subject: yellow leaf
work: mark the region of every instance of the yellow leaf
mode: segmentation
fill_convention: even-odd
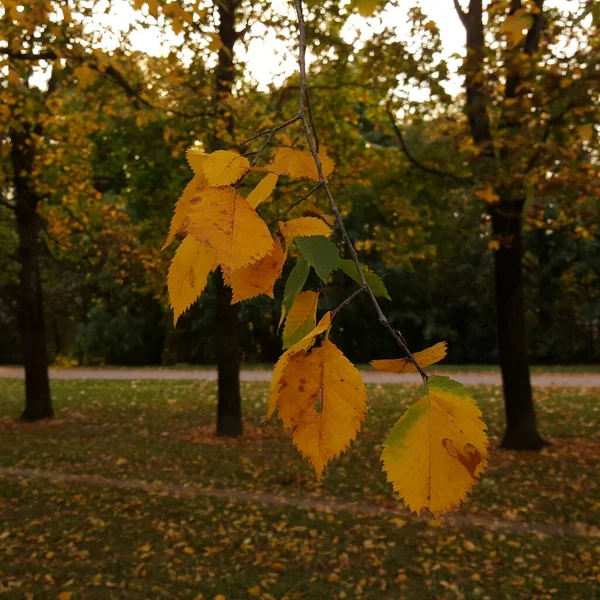
[[[499,196],[495,192],[492,188],[488,186],[488,187],[480,189],[475,191],[475,195],[480,199],[484,201],[489,204],[493,204],[499,202],[500,200]]]
[[[333,343],[325,339],[322,346],[312,349],[310,353],[303,351],[293,356],[283,370],[279,387],[278,413],[286,430],[291,434],[294,445],[311,463],[320,480],[325,466],[344,451],[355,438],[366,411],[367,395],[359,372]]]
[[[146,0],[148,6],[149,12],[149,14],[155,18],[159,17],[158,16],[158,0]]]
[[[416,367],[406,358],[402,359],[391,359],[375,360],[370,363],[375,370],[390,372],[399,374],[413,372],[417,371]],[[413,356],[422,368],[438,362],[444,359],[447,354],[447,342],[440,342],[429,348],[413,354]]]
[[[176,204],[174,214],[171,220],[168,236],[162,248],[162,251],[171,244],[177,234],[185,229],[188,218],[188,212],[193,204],[195,198],[203,188],[207,186],[207,181],[202,173],[195,176],[186,187]]]
[[[208,45],[208,49],[212,52],[216,52],[222,48],[223,44],[223,43],[219,35],[215,33],[211,34],[210,33],[211,40]]]
[[[511,15],[507,17],[500,27],[500,31],[506,36],[508,44],[511,46],[518,44],[525,36],[527,31],[531,26],[533,22],[533,16],[525,9],[521,8]]]
[[[234,152],[222,150],[219,150],[206,156],[202,163],[202,168],[210,186],[223,186],[232,184],[241,178],[250,168],[249,161],[244,157]]]
[[[265,176],[248,196],[247,199],[248,203],[254,208],[264,201],[270,196],[274,189],[278,180],[278,175],[270,173]]]
[[[231,287],[233,292],[232,303],[236,303],[263,294],[273,298],[273,288],[275,283],[281,274],[285,260],[285,255],[281,243],[278,238],[273,238],[273,248],[265,257],[256,262],[235,271],[229,276],[226,275],[226,283]]]
[[[276,149],[273,162],[267,165],[267,169],[272,172],[281,175],[287,175],[297,178],[307,178],[315,181],[319,180],[317,168],[312,153],[290,148],[281,147]],[[334,163],[327,155],[326,149],[322,147],[318,154],[322,164],[324,178],[327,178],[333,171],[334,167]]]
[[[188,235],[179,246],[170,266],[167,279],[169,302],[174,314],[174,323],[176,324],[179,317],[199,296],[206,286],[209,273],[216,267],[215,250],[204,245],[198,241],[192,236]]]
[[[270,386],[270,390],[268,402],[266,420],[270,418],[277,407],[282,375],[283,371],[293,356],[303,351],[309,350],[315,342],[317,336],[325,332],[331,326],[331,313],[327,312],[321,319],[315,329],[281,355],[274,368]]]
[[[58,597],[58,600],[71,600],[73,596],[73,593],[71,592],[61,592]]]
[[[286,316],[285,325],[283,332],[283,344],[284,348],[288,348],[292,346],[315,328],[316,324],[316,314],[319,295],[313,291],[304,291],[297,296],[289,312]]]
[[[327,223],[331,225],[335,224],[335,218],[322,212],[314,205],[310,205],[307,209],[307,211],[315,216],[319,217]]]
[[[203,168],[204,162],[209,155],[205,153],[199,149],[195,147],[191,147],[186,150],[186,156],[188,163],[194,172],[194,174],[201,177],[205,180],[206,178],[204,174]]]
[[[200,242],[215,249],[217,253],[217,261],[227,274],[259,260],[271,252],[273,245],[272,237],[265,223],[241,195],[233,187],[209,187],[203,189],[198,196],[198,202],[193,204],[188,214],[187,232],[191,234]]]
[[[461,384],[446,377],[431,377],[424,396],[410,407],[395,425],[385,443],[381,457],[388,480],[410,509],[418,513],[425,507],[437,516],[457,507],[474,485],[476,479],[484,470],[488,461],[488,442],[479,408]]]
[[[579,141],[586,142],[590,142],[593,136],[594,132],[594,128],[593,124],[589,123],[577,128],[577,134]]]
[[[490,240],[488,243],[488,248],[491,250],[497,251],[500,249],[501,245],[499,240],[495,239],[496,240]]]
[[[262,591],[260,586],[256,585],[251,588],[248,589],[248,593],[253,596],[258,597],[261,595]]]
[[[292,242],[295,237],[312,236],[322,236],[329,237],[331,234],[331,228],[319,218],[313,217],[301,217],[285,222],[281,221],[279,225],[281,232],[285,239],[288,245]]]
[[[369,17],[374,13],[378,6],[380,0],[355,0],[354,4],[358,9],[359,13],[364,17]]]

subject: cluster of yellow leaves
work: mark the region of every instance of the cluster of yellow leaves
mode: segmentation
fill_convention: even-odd
[[[481,414],[475,402],[459,383],[444,377],[432,377],[426,386],[424,394],[400,419],[385,442],[381,458],[389,480],[410,509],[417,512],[427,508],[436,516],[458,507],[485,468],[488,460],[488,443]],[[268,403],[267,418],[271,417],[276,410],[298,451],[311,462],[319,480],[326,465],[346,449],[355,438],[365,417],[367,401],[366,392],[359,372],[326,336],[331,324],[330,313],[326,313],[317,326],[288,349],[275,366]],[[316,298],[300,294],[287,318],[295,330],[315,320]],[[413,355],[422,368],[435,363],[446,357],[447,347],[444,341]],[[371,362],[376,369],[399,374],[417,371],[415,365],[407,359],[392,359]],[[316,341],[323,333],[326,337],[319,346]]]
[[[174,313],[174,321],[193,304],[206,287],[209,274],[220,267],[225,281],[232,289],[233,302],[243,301],[261,294],[273,297],[273,286],[281,274],[286,256],[282,240],[288,246],[296,236],[330,236],[331,228],[319,217],[305,217],[279,223],[280,234],[272,234],[264,220],[256,212],[257,207],[272,195],[280,174],[319,181],[317,168],[311,154],[300,150],[282,147],[275,151],[272,162],[265,167],[252,167],[246,158],[234,152],[219,150],[209,155],[191,148],[186,155],[194,175],[176,204],[164,248],[171,244],[177,234],[182,233],[186,236],[177,250],[170,267],[167,280],[169,301]],[[251,170],[267,173],[245,199],[236,186]],[[329,176],[333,170],[333,163],[323,148],[319,155],[324,176]]]
[[[309,153],[290,148],[277,148],[271,163],[263,167],[253,167],[246,158],[236,153],[222,150],[208,155],[191,149],[186,156],[195,174],[176,205],[165,247],[180,233],[186,234],[173,257],[167,280],[169,298],[176,320],[204,290],[210,273],[220,267],[226,284],[232,288],[232,302],[238,302],[263,294],[273,297],[273,286],[281,274],[289,246],[296,239],[317,237],[330,246],[331,218],[312,207],[308,216],[278,222],[279,232],[273,233],[255,210],[272,194],[280,175],[319,181],[318,168]],[[297,261],[298,276],[290,286],[294,291],[284,303],[282,314],[284,352],[275,366],[268,400],[267,419],[277,412],[297,449],[311,463],[320,479],[327,464],[346,450],[359,431],[367,410],[367,394],[359,371],[328,338],[332,316],[329,311],[316,323],[319,293],[302,289],[310,266]],[[423,396],[399,420],[384,445],[382,460],[389,479],[410,508],[418,512],[425,508],[436,514],[447,512],[461,502],[487,464],[487,439],[477,406],[460,385],[446,378],[431,378]],[[374,369],[400,374],[417,371],[414,361],[406,359],[373,360]],[[435,363],[447,356],[446,342],[441,342],[412,356],[422,368]],[[267,173],[246,198],[241,195],[237,186],[251,170]],[[323,149],[319,156],[324,177],[331,175],[333,164]],[[357,276],[341,259],[340,268],[355,280]],[[373,280],[385,292],[384,282]]]

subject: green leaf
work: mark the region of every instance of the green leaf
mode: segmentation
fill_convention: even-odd
[[[300,256],[287,279],[284,290],[284,294],[282,306],[284,316],[290,310],[296,298],[302,289],[307,279],[310,270],[310,266],[304,257]]]
[[[369,270],[366,266],[361,264],[362,269],[368,284],[375,296],[385,298],[391,301],[391,298],[382,279],[375,273]],[[339,268],[347,275],[355,281],[360,284],[360,279],[357,267],[353,261],[349,259],[340,259],[338,265]]]
[[[323,236],[312,236],[310,237],[299,237],[295,239],[295,242],[307,262],[313,267],[320,278],[325,282],[338,265],[339,255],[336,245],[327,238]]]

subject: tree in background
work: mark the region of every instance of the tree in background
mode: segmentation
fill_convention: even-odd
[[[523,222],[537,223],[547,230],[559,203],[559,222],[568,215],[580,221],[580,235],[594,236],[597,230],[586,216],[597,195],[598,170],[592,141],[598,136],[593,127],[598,115],[598,14],[587,1],[565,10],[546,9],[542,0],[493,2],[484,8],[483,0],[471,0],[465,8],[455,1],[456,9],[466,33],[466,53],[461,70],[464,80],[464,95],[459,99],[465,119],[456,119],[456,102],[441,85],[451,72],[443,56],[437,25],[416,8],[412,13],[414,40],[420,40],[417,51],[398,41],[393,30],[385,30],[365,48],[363,80],[386,87],[389,115],[402,107],[403,127],[391,118],[399,146],[411,163],[435,178],[443,178],[448,186],[482,201],[490,221],[490,248],[494,250],[497,331],[508,427],[501,446],[514,449],[538,449],[546,443],[537,432],[528,365],[523,280]],[[456,142],[454,159],[426,163],[421,160],[419,151],[407,143],[404,130],[407,125],[428,132],[428,122],[439,123],[442,116],[459,124],[446,130]],[[412,85],[429,88],[428,100],[417,99],[406,92]],[[556,193],[559,184],[564,191],[574,186],[575,194]]]

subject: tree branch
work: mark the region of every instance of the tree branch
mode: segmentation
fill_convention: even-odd
[[[424,164],[415,157],[408,149],[401,130],[396,123],[388,103],[386,110],[391,124],[395,132],[401,150],[412,164],[427,173],[442,177],[449,178],[458,181],[468,183],[472,181],[471,179],[458,176],[450,172],[445,172],[434,167],[430,167]]]
[[[463,9],[460,4],[459,0],[454,0],[454,6],[458,16],[461,22],[466,29],[467,26],[467,21],[468,15]]]
[[[299,34],[299,66],[301,83],[300,88],[298,113],[301,120],[308,145],[316,165],[319,181],[327,196],[332,211],[335,217],[350,255],[357,268],[361,286],[369,296],[378,316],[380,322],[389,334],[406,354],[409,360],[419,372],[425,385],[428,382],[428,377],[411,353],[402,335],[392,327],[380,307],[377,299],[367,282],[358,256],[343,222],[340,212],[333,197],[331,190],[324,176],[322,164],[319,157],[312,131],[314,126],[306,115],[307,99],[306,48],[306,31],[303,12],[302,0],[294,0],[294,4],[297,15]]]
[[[349,304],[359,295],[366,290],[362,285],[335,308],[331,312],[331,320],[333,321],[337,315],[343,308]]]

